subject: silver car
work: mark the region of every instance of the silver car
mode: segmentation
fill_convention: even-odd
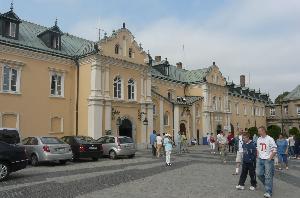
[[[70,146],[59,139],[55,137],[27,137],[29,138],[25,138],[22,142],[25,147],[27,156],[29,160],[33,166],[37,166],[40,162],[44,162],[57,161],[61,164],[65,164],[68,161],[72,159],[72,152]]]
[[[136,148],[132,138],[124,136],[105,136],[98,139],[97,142],[101,143],[103,148],[103,154],[104,156],[108,156],[112,159],[115,159],[120,156],[126,156],[130,158],[132,158],[134,157],[136,152]]]

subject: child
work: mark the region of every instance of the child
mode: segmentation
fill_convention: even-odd
[[[243,157],[242,170],[239,181],[238,186],[236,186],[236,189],[240,190],[244,190],[245,189],[244,185],[249,171],[249,174],[251,179],[251,183],[250,190],[252,190],[252,191],[256,189],[257,182],[256,181],[256,175],[255,171],[256,165],[255,167],[256,159],[256,147],[254,143],[250,140],[250,135],[247,133],[246,132],[243,136],[244,141],[243,148]]]
[[[170,134],[166,134],[164,139],[164,143],[163,143],[165,148],[166,156],[166,166],[171,166],[171,162],[170,161],[171,157],[171,153],[173,144],[171,137],[171,135]]]
[[[288,170],[288,161],[287,157],[288,153],[288,144],[287,140],[283,137],[283,134],[281,134],[280,133],[279,138],[276,142],[277,146],[277,153],[280,165],[279,163],[279,170],[283,170],[282,169],[284,163],[286,170]]]

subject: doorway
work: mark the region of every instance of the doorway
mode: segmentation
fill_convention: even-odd
[[[128,119],[123,119],[120,126],[119,127],[119,135],[122,136],[133,137],[132,134],[132,124],[130,120]]]

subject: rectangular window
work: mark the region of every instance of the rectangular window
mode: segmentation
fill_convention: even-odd
[[[298,106],[297,109],[297,115],[300,115],[300,106]]]
[[[51,74],[51,78],[50,76],[51,84],[51,96],[56,96],[63,97],[64,93],[63,92],[64,81],[63,74],[54,72],[52,73]]]
[[[19,74],[18,70],[16,68],[8,67],[10,66],[5,66],[3,67],[2,82],[2,91],[5,92],[10,92],[15,93],[19,91],[19,84],[18,80]]]
[[[285,114],[288,115],[288,106],[285,106],[284,109]]]
[[[275,112],[276,114],[275,109],[276,108],[271,108],[270,110],[270,114],[271,116],[275,116]]]
[[[9,35],[11,37],[15,38],[16,36],[16,23],[14,23],[10,22]]]
[[[153,115],[157,114],[156,113],[156,105],[153,105]]]

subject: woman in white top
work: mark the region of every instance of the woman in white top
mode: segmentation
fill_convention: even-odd
[[[156,138],[157,148],[156,147],[157,154],[156,152],[158,159],[160,157],[160,153],[162,148],[162,139],[163,139],[160,135],[159,133]]]

